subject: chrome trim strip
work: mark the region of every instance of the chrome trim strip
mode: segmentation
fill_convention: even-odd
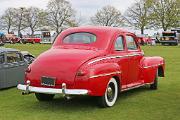
[[[147,83],[135,86],[134,87],[126,88],[120,91],[123,91],[121,92],[125,91],[137,88],[147,85],[153,84],[153,82],[151,83]]]
[[[134,54],[127,55],[130,57],[143,55],[144,54],[136,53]]]
[[[52,94],[60,94],[75,95],[87,95],[88,94],[88,90],[84,89],[67,89],[63,91],[62,90],[62,89],[49,88],[37,87],[29,86],[28,91],[32,93],[37,93]],[[17,88],[20,90],[26,91],[26,85],[18,84]]]
[[[108,59],[113,59],[118,58],[129,57],[127,56],[113,56],[109,57],[106,57],[97,59],[92,61],[88,63],[88,65],[96,62]]]
[[[142,85],[133,86],[135,87],[126,88],[120,91],[123,91],[121,92],[125,91],[137,88],[145,85],[146,84],[140,84]]]
[[[146,66],[142,68],[146,68],[144,69],[154,67],[159,66],[164,64],[162,63],[160,64],[153,65],[151,66]]]
[[[96,62],[108,59],[112,59],[119,58],[130,57],[144,55],[142,54],[138,53],[140,54],[132,54],[121,56],[110,56],[102,58],[97,59],[92,61],[88,63],[88,65],[93,63]]]
[[[95,78],[100,77],[107,76],[115,74],[121,74],[121,72],[120,71],[116,71],[116,72],[107,73],[105,74],[101,74],[88,77],[91,78]]]

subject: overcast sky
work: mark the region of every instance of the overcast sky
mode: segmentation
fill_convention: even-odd
[[[124,13],[126,9],[132,5],[136,0],[69,0],[71,3],[73,8],[77,11],[77,15],[79,16],[80,15],[83,20],[84,18],[83,22],[87,22],[90,16],[94,15],[97,10],[102,8],[103,6],[107,5],[111,5],[115,7],[121,11],[121,13]],[[5,10],[9,7],[26,7],[33,6],[38,7],[44,9],[46,9],[47,4],[49,0],[0,0],[0,15],[3,14]],[[131,27],[130,31],[132,29]]]
[[[121,11],[123,13],[131,4],[135,2],[135,0],[69,0],[72,4],[73,8],[82,16],[90,16],[94,14],[97,10],[106,5],[111,5],[115,7]],[[34,6],[45,9],[49,0],[0,0],[0,14],[4,14],[2,13],[9,7],[25,7]]]

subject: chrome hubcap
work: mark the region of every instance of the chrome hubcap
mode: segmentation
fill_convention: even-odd
[[[112,97],[113,96],[113,92],[111,87],[108,87],[107,93],[109,97]]]
[[[113,101],[115,93],[115,88],[113,83],[110,83],[107,89],[107,95],[108,101],[111,101],[109,102]]]

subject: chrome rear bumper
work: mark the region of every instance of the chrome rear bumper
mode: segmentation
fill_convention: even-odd
[[[24,90],[23,95],[25,94],[36,93],[53,94],[57,94],[70,95],[86,95],[88,94],[88,90],[84,89],[66,89],[66,85],[64,82],[62,85],[62,89],[49,88],[37,87],[30,86],[30,84],[24,85],[20,84],[19,83],[17,87],[19,90],[23,90],[23,92]]]

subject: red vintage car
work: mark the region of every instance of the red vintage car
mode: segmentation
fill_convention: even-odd
[[[137,35],[137,42],[141,45],[145,45],[152,44],[152,38],[150,36],[144,35]]]
[[[41,42],[41,38],[40,37],[35,35],[36,36],[26,36],[21,39],[21,41],[23,44],[30,43],[35,44],[36,43],[40,43]]]
[[[21,42],[20,41],[20,39],[17,35],[13,34],[6,34],[5,39],[3,42],[5,43],[9,43],[13,44]]]
[[[110,107],[114,105],[118,97],[118,93],[135,88],[146,85],[150,85],[150,89],[157,89],[158,81],[158,76],[163,77],[165,65],[163,57],[145,57],[143,52],[137,42],[137,38],[134,34],[124,30],[118,28],[106,27],[78,27],[68,29],[62,32],[57,38],[51,49],[41,54],[29,67],[26,71],[25,80],[25,85],[19,84],[17,88],[24,91],[23,94],[35,93],[36,98],[40,101],[52,100],[55,94],[62,94],[66,97],[73,95],[82,95],[97,96],[99,102],[102,107]]]

